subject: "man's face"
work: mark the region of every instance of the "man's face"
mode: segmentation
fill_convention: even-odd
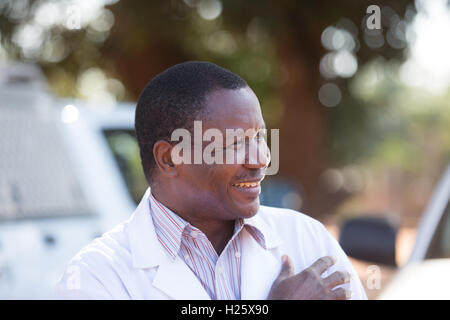
[[[202,123],[203,132],[211,128],[219,129],[223,137],[223,151],[232,149],[234,153],[241,152],[246,155],[244,163],[239,164],[234,161],[230,164],[224,160],[224,164],[204,164],[183,164],[179,166],[179,175],[176,182],[179,192],[177,197],[187,205],[190,211],[194,210],[198,218],[203,218],[223,220],[234,220],[238,218],[248,218],[256,214],[259,208],[259,196],[261,189],[259,184],[264,177],[266,167],[269,160],[268,150],[264,137],[263,130],[265,126],[258,99],[249,87],[235,90],[222,89],[214,91],[206,97],[206,114],[203,118]],[[249,138],[236,137],[231,141],[226,142],[227,129],[241,129],[248,132],[253,132],[253,136]],[[259,158],[248,152],[250,145],[259,149]],[[203,149],[212,142],[206,141],[202,145]]]

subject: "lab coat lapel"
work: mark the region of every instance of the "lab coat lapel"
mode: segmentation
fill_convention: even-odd
[[[198,279],[186,264],[178,257],[173,261],[168,259],[160,265],[152,284],[155,287],[162,291],[173,299],[182,300],[209,300],[210,298]]]
[[[270,291],[273,282],[279,274],[281,266],[280,258],[278,256],[276,249],[265,249],[259,245],[255,239],[244,229],[242,240],[241,271],[241,300],[257,300],[266,299]]]
[[[158,267],[157,271],[152,281],[152,285],[174,299],[211,299],[198,279],[186,264],[178,257],[172,259],[164,250],[157,237],[151,216],[148,198],[150,192],[150,188],[148,188],[133,216],[131,217],[129,225],[129,234],[130,248],[133,259],[133,267],[143,269]]]

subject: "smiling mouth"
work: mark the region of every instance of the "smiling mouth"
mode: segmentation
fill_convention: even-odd
[[[250,182],[242,183],[232,184],[232,186],[237,187],[243,188],[247,188],[256,187],[260,185],[259,181],[257,182]]]

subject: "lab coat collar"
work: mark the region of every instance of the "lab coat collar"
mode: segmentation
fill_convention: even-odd
[[[150,210],[148,198],[150,193],[150,188],[148,188],[135,211],[129,220],[129,230],[128,234],[133,266],[135,268],[149,268],[157,266],[164,262],[167,259],[162,247],[157,238],[152,218],[150,214]]]
[[[254,216],[250,218],[244,219],[244,223],[253,227],[254,227],[262,233],[264,237],[266,249],[272,249],[281,245],[282,241],[277,234],[269,224],[261,217],[261,213],[268,208],[264,206],[260,206],[260,208]]]
[[[159,266],[152,283],[152,285],[168,295],[170,297],[178,300],[199,299],[206,300],[210,298],[200,282],[186,264],[178,257],[171,260],[158,240],[150,212],[150,202],[147,200],[150,193],[150,188],[148,188],[141,201],[129,221],[129,241],[132,258],[133,267],[143,269]]]

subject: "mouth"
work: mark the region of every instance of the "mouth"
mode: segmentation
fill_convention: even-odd
[[[261,192],[261,188],[260,184],[263,179],[263,177],[253,180],[238,182],[234,183],[231,185],[234,190],[238,192],[239,195],[244,197],[245,199],[249,199],[249,198],[253,199],[258,197]]]
[[[234,184],[232,184],[232,186],[242,188],[249,188],[256,187],[260,186],[260,182],[258,181],[254,182],[246,182]]]

